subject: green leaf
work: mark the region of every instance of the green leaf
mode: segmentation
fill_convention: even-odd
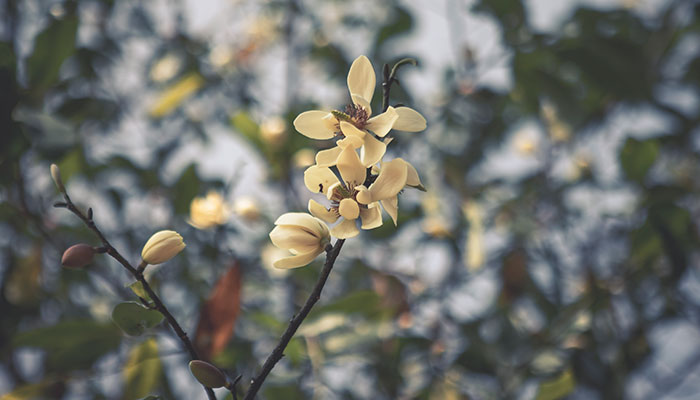
[[[262,142],[259,133],[259,127],[257,123],[252,119],[248,113],[242,111],[237,113],[231,117],[231,123],[236,130],[253,143],[259,147]]]
[[[74,53],[78,21],[77,16],[70,16],[63,19],[51,21],[47,28],[37,35],[34,44],[34,50],[27,60],[27,74],[29,86],[34,89],[43,90],[51,86],[58,81],[60,68],[64,61]]]
[[[188,168],[185,169],[179,179],[175,184],[173,188],[173,203],[176,213],[180,214],[187,213],[190,203],[200,191],[201,182],[196,172],[195,165],[191,164]]]
[[[116,349],[120,344],[122,336],[118,329],[111,323],[104,323],[88,320],[74,320],[61,322],[55,325],[41,328],[19,334],[12,341],[13,347],[21,347],[25,346],[39,348],[47,351],[47,366],[50,371],[66,371],[89,368],[97,359],[108,352]]]
[[[565,370],[564,372],[554,379],[542,382],[539,387],[536,397],[536,400],[553,400],[562,399],[573,391],[576,384],[575,379],[571,370]]]
[[[137,336],[143,334],[146,330],[159,324],[163,319],[163,315],[159,312],[155,310],[150,310],[135,302],[126,302],[116,305],[112,313],[112,318],[117,325],[127,334],[131,336]]]
[[[650,140],[642,141],[632,138],[628,138],[620,154],[620,159],[623,170],[629,179],[641,183],[649,170],[657,158],[659,150],[658,145],[655,140]]]
[[[128,288],[131,289],[134,294],[140,298],[141,298],[150,302],[152,300],[144,288],[142,283],[140,281],[136,281],[132,283],[127,285]]]
[[[149,394],[158,384],[162,375],[162,367],[158,352],[158,344],[154,338],[149,338],[131,350],[129,357],[124,369],[124,374],[126,386],[123,398],[130,399],[140,398]],[[153,395],[146,398],[158,398]]]

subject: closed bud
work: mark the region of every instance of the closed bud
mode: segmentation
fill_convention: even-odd
[[[66,191],[61,178],[60,171],[59,167],[55,164],[51,164],[50,169],[51,174],[52,178],[58,189],[61,193],[65,193],[65,191]]]
[[[190,371],[195,378],[203,385],[210,388],[219,388],[225,386],[227,382],[225,375],[215,366],[202,360],[192,360],[189,364]]]
[[[164,263],[172,258],[184,249],[186,246],[181,235],[174,231],[168,230],[164,230],[158,232],[151,236],[144,246],[142,252],[142,258],[145,263],[153,265]]]
[[[259,219],[260,215],[260,210],[256,202],[253,198],[249,197],[241,197],[235,200],[233,207],[235,213],[245,219],[251,221],[255,221]]]
[[[96,253],[96,249],[88,244],[76,244],[64,251],[61,262],[64,267],[71,268],[80,268],[84,267],[93,261],[94,256]]]

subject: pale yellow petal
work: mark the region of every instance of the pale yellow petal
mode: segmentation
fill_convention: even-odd
[[[353,237],[358,235],[359,231],[356,225],[356,220],[351,220],[343,219],[342,221],[330,230],[331,235],[339,239],[345,239]]]
[[[337,167],[343,179],[349,187],[353,187],[364,182],[366,175],[366,170],[360,160],[356,151],[350,147],[346,147],[341,153],[337,161]]]
[[[423,186],[417,171],[413,165],[406,161],[404,161],[407,167],[407,177],[406,184],[407,186],[416,187],[422,188]]]
[[[385,211],[389,214],[393,221],[396,227],[397,224],[398,212],[398,200],[397,196],[392,198],[383,200],[382,199],[381,204]]]
[[[350,136],[343,139],[342,139],[337,142],[337,146],[342,149],[346,147],[351,147],[352,149],[356,149],[360,148],[364,144],[364,140],[358,138],[358,137],[354,136]]]
[[[366,135],[364,142],[364,145],[360,151],[361,159],[362,164],[366,167],[368,167],[377,163],[381,160],[384,155],[386,151],[386,144],[370,135]]]
[[[281,225],[276,227],[268,234],[273,244],[278,247],[289,250],[293,250],[293,253],[307,253],[317,250],[320,246],[320,240],[315,235],[301,227],[289,225]]]
[[[327,199],[329,200],[333,200],[335,194],[338,187],[342,187],[342,185],[336,178],[336,182],[330,185],[327,190],[326,195]]]
[[[301,254],[283,258],[277,260],[273,262],[273,267],[280,269],[288,269],[300,267],[305,266],[311,263],[322,251],[318,252],[313,252],[305,254]]]
[[[376,116],[369,119],[367,123],[366,128],[373,132],[376,136],[382,137],[386,136],[386,134],[390,132],[398,118],[398,115],[396,111],[393,107],[389,106],[386,112]]]
[[[393,129],[410,132],[417,132],[426,129],[427,124],[425,118],[418,112],[408,107],[398,107],[395,109],[398,115],[398,118],[394,124]]]
[[[371,195],[372,201],[384,200],[395,196],[405,187],[407,176],[407,166],[405,161],[399,158],[398,158],[391,161],[382,163],[380,171],[378,176],[374,183],[368,188]]]
[[[361,208],[360,215],[362,223],[361,228],[367,230],[376,228],[382,225],[382,218],[379,203],[376,202],[371,204],[366,208]]]
[[[360,214],[360,208],[357,202],[350,198],[346,198],[340,201],[338,211],[339,209],[339,214],[343,217],[348,220],[353,220],[358,218]]]
[[[353,104],[354,104],[363,108],[367,113],[367,117],[370,117],[372,114],[372,110],[371,106],[370,101],[360,95],[356,94],[352,94],[351,97]]]
[[[314,110],[312,111],[307,111],[299,114],[293,123],[297,131],[306,136],[313,139],[317,139],[321,140],[326,139],[330,139],[334,137],[336,119],[332,114],[322,111]]]
[[[325,167],[334,166],[340,153],[342,149],[336,146],[332,148],[324,150],[319,151],[316,155],[315,159],[317,167]]]
[[[306,213],[285,213],[278,218],[275,222],[275,225],[279,226],[288,225],[302,227],[310,233],[318,238],[322,238],[327,230],[327,226],[320,220]]]
[[[367,134],[365,131],[359,129],[351,123],[344,121],[340,121],[340,128],[343,134],[347,137],[355,137],[363,141]]]
[[[350,68],[347,78],[347,83],[350,93],[359,95],[371,102],[372,97],[375,89],[376,79],[372,64],[366,56],[362,55],[355,59]]]
[[[334,173],[327,167],[320,167],[315,165],[306,169],[304,173],[304,180],[305,184],[309,190],[315,193],[326,193],[329,186],[338,182],[338,179]]]
[[[361,204],[365,204],[366,205],[372,203],[372,199],[371,194],[367,188],[363,185],[359,185],[354,188],[357,192],[356,197],[357,201]]]
[[[308,205],[308,209],[311,214],[315,217],[320,219],[328,223],[333,223],[337,221],[338,215],[333,211],[328,209],[314,200],[310,198]]]

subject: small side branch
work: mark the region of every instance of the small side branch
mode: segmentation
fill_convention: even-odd
[[[116,260],[126,269],[139,281],[152,300],[155,308],[161,313],[187,350],[192,360],[197,360],[199,357],[194,347],[185,332],[180,325],[148,283],[143,274],[143,268],[134,268],[109,242],[94,222],[92,208],[88,209],[87,215],[77,208],[70,198],[67,193],[64,193],[65,202],[55,204],[54,206],[67,209],[83,221],[89,229],[93,231],[102,243],[102,249],[113,258]],[[216,395],[212,389],[204,386],[207,396],[209,400],[216,400]]]

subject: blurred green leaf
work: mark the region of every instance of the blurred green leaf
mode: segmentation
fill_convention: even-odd
[[[620,160],[624,171],[627,177],[631,180],[641,183],[658,156],[659,150],[658,145],[654,139],[642,141],[632,138],[628,138],[624,145],[620,154]]]
[[[173,205],[177,214],[184,214],[188,212],[191,201],[199,194],[201,187],[201,181],[196,172],[195,164],[192,164],[185,169],[173,188]]]
[[[78,18],[75,16],[69,16],[63,19],[53,19],[45,29],[36,37],[33,51],[27,60],[27,76],[29,85],[32,89],[43,90],[53,85],[58,80],[60,68],[63,63],[75,50],[75,44],[78,25]]]
[[[123,398],[128,399],[136,399],[147,395],[157,387],[162,375],[162,367],[158,352],[158,345],[155,338],[149,338],[132,349],[127,362],[124,368],[125,388]],[[152,398],[156,396],[149,396],[146,398]]]
[[[259,126],[251,117],[247,112],[240,111],[231,117],[231,123],[235,129],[251,142],[261,149],[265,146],[259,133]]]
[[[148,309],[137,303],[133,302],[125,302],[119,304],[113,309],[112,316],[113,321],[127,334],[131,336],[137,336],[142,334],[147,330],[159,324],[163,319],[163,315],[158,311]]]
[[[542,382],[539,387],[536,397],[536,400],[555,400],[564,398],[574,390],[576,384],[575,379],[571,370],[566,370],[554,379]]]
[[[17,335],[12,342],[13,347],[33,347],[42,349],[47,351],[47,365],[51,371],[67,371],[88,368],[101,356],[117,348],[121,342],[122,336],[118,329],[111,323],[102,323],[90,320],[73,320],[71,321],[64,321],[52,326],[40,328]]]

